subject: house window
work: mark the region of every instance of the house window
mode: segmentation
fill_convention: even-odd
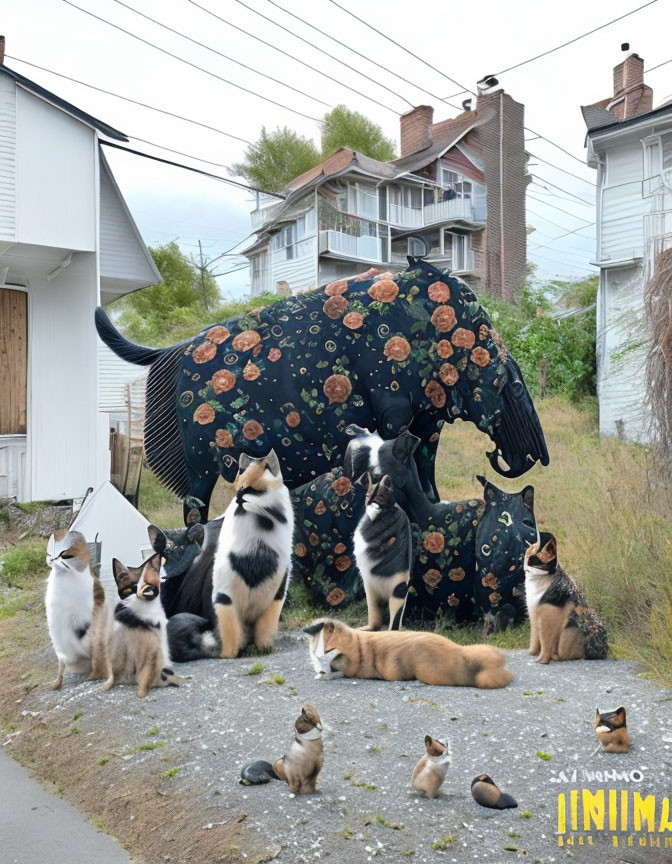
[[[662,135],[661,134],[662,157],[662,170],[665,171],[672,169],[672,133],[667,133]]]
[[[389,189],[390,206],[402,206],[407,208],[420,210],[422,206],[422,188],[414,186],[403,186],[391,185]]]
[[[450,270],[461,271],[470,269],[470,242],[469,235],[465,234],[456,234],[444,229],[443,236],[443,257],[446,262]]]
[[[378,218],[378,199],[376,187],[357,183],[348,186],[348,212],[365,217],[374,219]]]
[[[449,170],[445,168],[442,168],[442,184],[444,187],[453,186],[460,179],[460,175],[453,171]]]
[[[294,242],[296,225],[293,223],[282,228],[273,238],[271,245],[272,250],[285,250],[285,256],[288,260],[294,258]]]
[[[650,178],[660,173],[661,169],[661,142],[659,138],[653,138],[644,142],[644,179]]]
[[[424,242],[420,238],[412,237],[408,239],[408,255],[418,257],[422,257],[427,254]]]

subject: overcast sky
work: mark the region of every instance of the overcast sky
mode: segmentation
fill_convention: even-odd
[[[144,19],[116,0],[72,0],[79,6],[227,80],[285,106],[279,107],[172,58],[59,0],[0,0],[8,65],[127,134],[215,163],[209,164],[159,150],[138,140],[129,145],[226,176],[226,166],[242,157],[244,142],[141,108],[23,64],[16,57],[119,94],[192,119],[252,142],[263,127],[287,126],[319,140],[318,118],[339,102],[368,115],[398,144],[399,114],[416,104],[433,104],[436,122],[459,113],[440,99],[474,85],[485,73],[496,73],[634,9],[644,0],[574,0],[533,6],[528,0],[481,0],[480,4],[427,0],[337,1],[440,70],[430,69],[325,0],[195,0],[231,24],[217,20],[189,0],[123,0],[129,6],[233,59],[226,59]],[[625,41],[644,58],[647,68],[672,59],[672,0],[659,0],[629,17],[544,58],[498,76],[504,89],[526,106],[526,124],[584,161],[585,128],[578,106],[612,95],[612,67],[624,58],[619,45]],[[250,231],[251,195],[215,180],[108,149],[106,155],[146,242],[150,245],[177,239],[187,253],[196,252],[199,238],[211,257],[244,240]],[[586,275],[594,258],[594,226],[553,243],[550,239],[594,220],[594,187],[532,158],[529,170],[563,189],[531,185],[527,223],[536,229],[528,244],[540,277]],[[533,153],[594,183],[595,172],[541,139],[528,143]],[[672,94],[671,62],[645,78],[654,90],[654,107]],[[220,280],[224,292],[238,297],[249,290],[249,274],[243,269]],[[412,82],[407,84],[349,51],[346,44]],[[343,42],[342,47],[283,12],[284,8]],[[238,26],[288,53],[288,57],[233,28]],[[296,89],[291,90],[231,61],[239,61]],[[298,58],[337,80],[330,80],[291,58]],[[291,31],[283,31],[251,10],[256,10]],[[228,257],[226,267],[234,268],[244,262]],[[468,93],[449,99],[458,107]],[[368,82],[356,69],[380,83]],[[591,203],[582,205],[571,193]]]

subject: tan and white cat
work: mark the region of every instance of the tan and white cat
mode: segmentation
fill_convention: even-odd
[[[62,687],[64,672],[86,674],[91,679],[109,679],[110,671],[108,645],[111,626],[111,613],[105,598],[104,589],[90,567],[90,552],[84,536],[79,532],[60,529],[50,536],[46,560],[51,569],[47,584],[45,603],[49,632],[58,661],[58,676],[50,685],[54,690]]]
[[[414,789],[423,793],[430,798],[434,798],[438,795],[451,762],[451,747],[449,739],[445,744],[427,734],[425,740],[426,752],[417,763],[414,769],[411,782]]]
[[[222,658],[235,658],[250,638],[258,648],[268,648],[273,644],[282,607],[287,593],[293,529],[293,514],[289,491],[284,483],[277,455],[272,451],[266,456],[257,459],[241,453],[238,474],[234,482],[236,495],[225,512],[214,561],[212,594]]]
[[[274,775],[287,782],[291,793],[298,795],[315,793],[317,780],[322,769],[324,760],[322,735],[323,729],[319,714],[313,706],[307,703],[303,707],[300,715],[295,722],[295,737],[288,754],[275,762],[272,767]]]

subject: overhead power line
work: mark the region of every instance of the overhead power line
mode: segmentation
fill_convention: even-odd
[[[657,0],[648,0],[650,1],[622,15],[577,36],[555,47],[494,73],[494,75],[501,75],[528,64],[551,54],[611,25],[630,16],[643,9],[659,1]]]
[[[594,187],[597,185],[593,182],[561,167],[556,164],[544,159],[526,148],[528,154],[537,160],[543,163],[555,168],[560,171],[584,182]]]
[[[253,143],[249,140],[193,119],[148,104],[93,85],[89,83],[55,71],[12,55],[6,55],[6,57],[60,78],[80,85],[101,93],[170,117],[189,123],[249,145]]]
[[[535,250],[546,248],[556,241],[565,237],[576,233],[586,229],[595,225],[594,221],[591,225],[581,226],[577,228],[566,232],[550,241],[549,243],[534,247]]]
[[[539,218],[548,223],[564,230],[566,230],[567,227],[555,222],[547,217],[540,214],[533,210],[528,206],[526,208],[527,213]],[[553,239],[559,239],[558,237]],[[589,239],[588,237],[583,239]],[[563,234],[559,236],[564,236]]]
[[[569,151],[564,148],[545,136],[540,133],[536,132],[529,127],[525,126],[524,129],[537,137],[542,139],[549,143],[572,158],[576,161],[585,166],[585,161],[576,156]]]
[[[273,49],[303,66],[335,83],[339,86],[345,88],[391,112],[398,116],[398,111],[386,105],[330,75],[287,52],[270,42],[269,42],[222,17],[194,0],[187,0],[193,5],[200,9],[207,14],[228,26]],[[310,42],[289,31],[287,32],[314,48]],[[267,19],[283,29],[281,25],[271,19]],[[64,0],[64,2],[69,2],[69,0]],[[263,13],[256,13],[260,15]]]
[[[532,195],[528,192],[528,196],[534,200],[544,204],[547,206],[566,214],[577,220],[585,222],[589,224],[588,221],[568,211],[542,199],[536,197]]]
[[[568,190],[567,190],[536,174],[532,174],[537,180],[550,186],[557,189],[565,194],[577,199],[584,204],[588,206],[594,206],[594,202],[587,201],[584,199]]]
[[[581,270],[592,275],[595,272],[587,268],[589,267],[578,265],[574,265],[570,262],[563,261],[551,258],[541,255],[535,256],[547,262],[555,263],[561,266],[577,270]]]
[[[671,58],[656,65],[652,67],[647,68],[643,71],[647,72],[650,72],[670,63],[672,63],[672,58]]]
[[[162,28],[185,39],[190,42],[227,60],[267,79],[287,88],[300,95],[308,98],[326,107],[330,107],[328,103],[319,98],[307,93],[288,84],[280,79],[265,73],[256,68],[252,67],[225,54],[216,49],[189,36],[128,5],[121,0],[114,0],[114,2]]]
[[[69,0],[61,0],[66,4],[127,35],[170,57],[207,75],[276,106],[315,122],[319,122],[319,119],[306,114],[231,81],[159,46],[90,11],[78,6]]]

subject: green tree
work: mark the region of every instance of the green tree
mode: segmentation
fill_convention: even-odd
[[[251,185],[272,192],[279,191],[294,178],[318,164],[321,160],[320,154],[312,141],[299,135],[286,127],[279,128],[269,133],[263,126],[259,140],[245,149],[243,160],[230,166],[228,170],[234,176],[241,176]]]
[[[326,114],[322,122],[322,133],[321,137],[322,151],[322,158],[326,158],[341,147],[346,147],[378,161],[388,161],[396,157],[395,150],[393,142],[384,136],[380,127],[358,112],[349,110],[346,106],[341,104],[336,106],[332,111]]]

